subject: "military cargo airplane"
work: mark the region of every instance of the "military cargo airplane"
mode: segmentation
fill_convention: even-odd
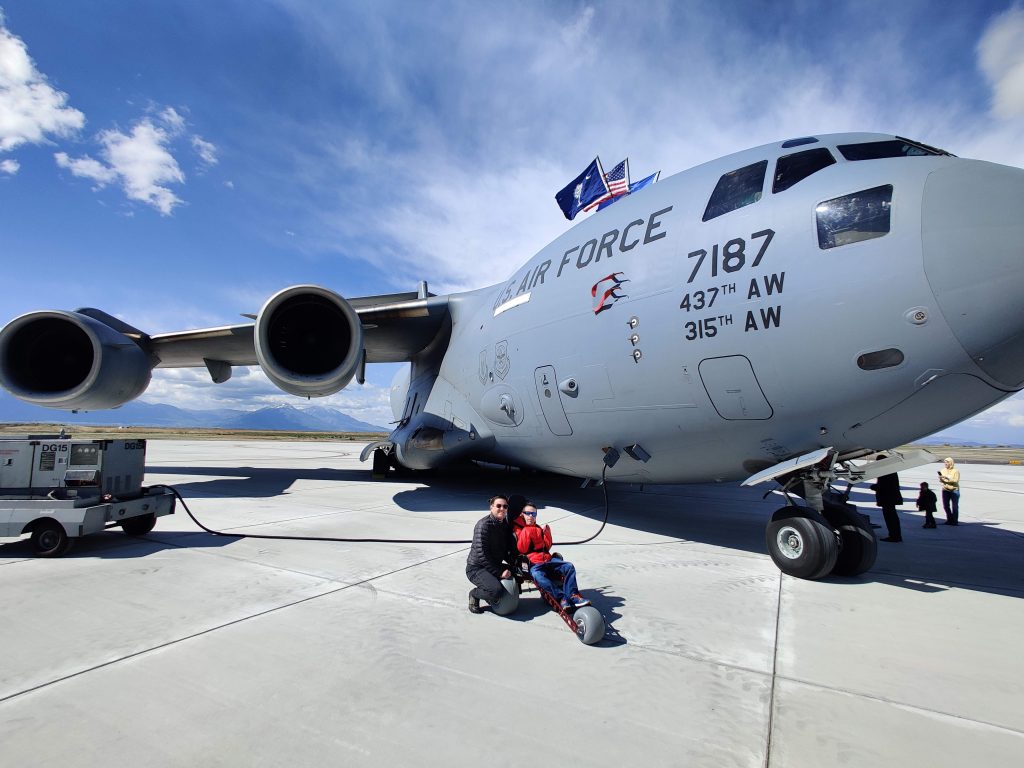
[[[477,459],[613,481],[673,483],[774,479],[807,501],[787,504],[767,522],[767,550],[784,572],[806,578],[868,570],[876,557],[875,535],[862,519],[827,493],[833,480],[859,481],[891,471],[896,457],[871,465],[858,460],[936,431],[983,410],[1024,387],[1024,316],[1012,308],[1024,293],[1024,170],[968,159],[893,135],[851,133],[802,137],[742,151],[684,171],[626,197],[572,227],[496,286],[443,296],[415,292],[348,299],[315,284],[289,287],[270,297],[249,324],[149,335],[97,309],[39,311],[19,316],[0,331],[0,384],[26,402],[62,409],[103,409],[121,405],[145,391],[154,367],[206,367],[215,383],[229,379],[233,366],[259,365],[280,389],[298,396],[325,396],[363,379],[367,363],[409,361],[390,389],[397,426],[373,456],[408,468],[429,469],[454,460]]]

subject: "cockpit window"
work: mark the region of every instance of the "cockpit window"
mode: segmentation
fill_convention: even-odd
[[[803,137],[789,140],[782,143],[781,148],[789,148],[812,143],[817,143],[818,139],[815,137]]]
[[[763,160],[725,174],[719,180],[711,196],[702,219],[705,222],[716,217],[758,201],[761,197],[768,160]]]
[[[883,236],[890,231],[891,202],[893,185],[883,185],[819,203],[816,212],[819,248],[828,249]]]
[[[816,148],[778,158],[773,183],[772,193],[777,193],[788,189],[800,181],[822,169],[836,163],[835,159],[829,150],[824,148]]]
[[[838,149],[846,160],[854,161],[915,156],[942,155],[950,155],[947,152],[919,143],[897,137],[896,139],[845,145],[838,145]]]

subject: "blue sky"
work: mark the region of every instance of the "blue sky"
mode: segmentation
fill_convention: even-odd
[[[287,284],[318,283],[350,296],[414,289],[425,278],[436,293],[495,284],[569,226],[554,203],[553,194],[598,154],[608,162],[629,155],[634,179],[660,169],[666,176],[731,151],[787,137],[832,131],[877,130],[913,137],[961,155],[1024,166],[1024,10],[1019,4],[902,2],[524,2],[148,1],[0,0],[0,322],[34,309],[97,306],[151,332],[233,323]],[[144,399],[195,408],[240,407],[299,401],[279,392],[257,371],[239,370],[227,385],[213,386],[204,371],[159,371]],[[325,400],[368,422],[388,422],[387,390],[395,366],[371,366],[367,386],[354,386]],[[1024,443],[1024,398],[1014,398],[950,432],[964,437]]]

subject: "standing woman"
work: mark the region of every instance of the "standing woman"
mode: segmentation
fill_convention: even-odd
[[[944,468],[938,472],[942,488],[942,503],[946,518],[945,525],[958,525],[960,486],[960,472],[954,465],[954,461],[950,456],[944,459]]]

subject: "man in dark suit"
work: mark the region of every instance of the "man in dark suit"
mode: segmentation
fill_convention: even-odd
[[[883,515],[889,535],[880,541],[896,543],[902,542],[901,523],[896,508],[904,502],[900,488],[900,482],[897,474],[894,473],[878,477],[875,484],[871,485],[871,489],[875,492],[876,505],[882,508]],[[880,454],[875,458],[879,460],[886,458],[885,454]]]

